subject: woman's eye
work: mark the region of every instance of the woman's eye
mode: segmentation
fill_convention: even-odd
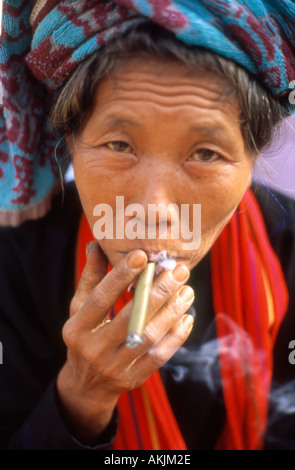
[[[204,162],[214,162],[217,160],[222,158],[220,154],[212,150],[208,149],[200,149],[195,152],[194,152],[190,158],[190,160]]]
[[[117,152],[124,153],[134,153],[134,152],[130,145],[122,141],[114,141],[106,144],[107,147],[112,150]]]

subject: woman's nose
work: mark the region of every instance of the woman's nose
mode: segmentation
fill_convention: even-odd
[[[134,197],[133,202],[139,204],[142,208],[145,215],[145,219],[149,226],[156,225],[166,224],[169,226],[178,221],[179,213],[177,203],[177,196],[170,168],[159,167],[154,171],[145,172],[138,181],[136,194]]]
[[[168,175],[158,171],[154,173],[145,173],[141,179],[138,189],[136,197],[137,201],[136,202],[142,205],[146,210],[151,205],[159,205],[161,204],[167,206],[170,204],[175,202],[175,195],[172,190],[172,184],[171,179]]]
[[[176,194],[174,182],[175,174],[175,168],[173,172],[173,165],[168,162],[162,162],[158,160],[142,168],[140,174],[137,179],[138,183],[137,188],[137,202],[143,205],[143,207],[147,207],[151,204],[164,204],[165,206],[176,202]]]

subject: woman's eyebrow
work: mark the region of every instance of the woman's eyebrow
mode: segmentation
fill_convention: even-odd
[[[139,122],[129,118],[125,117],[111,116],[107,116],[109,117],[104,118],[104,123],[115,127],[126,126],[133,126],[140,127],[141,125]]]
[[[204,138],[213,139],[213,143],[219,144],[225,149],[233,153],[236,149],[237,135],[232,128],[226,125],[224,126],[216,123],[216,124],[212,123],[212,125],[207,125],[209,124],[203,125],[204,124],[196,125],[192,125],[189,129],[191,133],[196,135],[199,137]]]
[[[203,134],[210,136],[214,136],[227,133],[229,129],[225,126],[221,126],[216,124],[209,125],[205,125],[194,125],[190,126],[188,130],[196,133]],[[140,122],[131,118],[114,116],[108,116],[103,119],[105,124],[115,126],[121,126],[130,125],[138,127],[142,126]]]
[[[226,134],[228,135],[228,128],[224,126],[217,125],[213,123],[212,125],[193,125],[189,127],[189,131],[195,132],[199,134],[206,135],[210,136],[210,137],[223,135]]]

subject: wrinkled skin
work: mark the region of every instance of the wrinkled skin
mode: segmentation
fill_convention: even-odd
[[[195,250],[183,250],[183,240],[166,239],[104,240],[90,243],[86,266],[71,306],[70,318],[64,327],[63,334],[68,350],[68,358],[58,377],[57,388],[67,424],[78,438],[88,443],[95,441],[109,422],[120,393],[141,385],[149,375],[165,363],[186,340],[192,328],[193,318],[185,313],[194,300],[194,291],[185,285],[191,269],[204,257],[232,215],[250,183],[253,157],[245,145],[239,123],[239,110],[237,101],[222,99],[223,83],[211,73],[201,74],[187,70],[183,65],[149,58],[133,58],[111,73],[98,87],[93,108],[85,120],[73,143],[69,141],[77,187],[86,216],[92,229],[97,219],[93,212],[95,206],[102,203],[110,205],[116,218],[116,195],[124,196],[125,205],[139,203],[147,210],[148,204],[190,204],[202,204],[202,234],[200,247]],[[131,305],[127,304],[114,320],[108,321],[108,313],[118,297],[139,276],[151,254],[163,250],[176,259],[177,265],[173,272],[165,270],[157,276],[153,286],[143,344],[136,349],[128,349],[125,344],[126,334]],[[108,261],[114,268],[106,275]]]

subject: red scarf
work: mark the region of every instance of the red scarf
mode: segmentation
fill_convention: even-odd
[[[288,294],[280,264],[270,244],[259,207],[253,194],[248,190],[235,213],[211,249],[212,290],[218,341],[222,385],[226,411],[226,422],[216,447],[217,449],[248,450],[261,449],[263,445],[263,435],[267,421],[268,397],[272,373],[272,351],[278,330],[287,308]],[[113,444],[111,449],[124,450],[182,450],[186,447],[167,397],[158,371],[151,375],[144,385],[134,390],[121,394],[118,405],[120,419],[118,435]],[[84,214],[81,219],[77,243],[76,264],[76,285],[79,280],[86,261],[85,249],[87,241],[94,239]],[[125,292],[114,306],[115,315],[130,299],[132,294]]]

